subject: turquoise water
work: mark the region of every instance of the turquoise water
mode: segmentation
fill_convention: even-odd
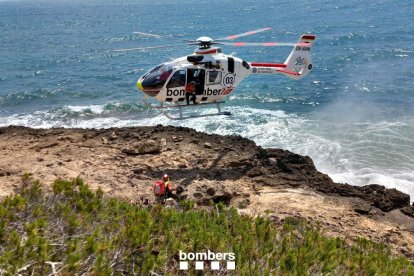
[[[311,156],[319,170],[328,174],[336,181],[360,185],[374,183],[395,187],[414,195],[414,81],[414,25],[411,17],[414,12],[414,6],[409,0],[364,2],[352,0],[345,3],[330,1],[211,1],[204,3],[197,1],[64,1],[0,1],[0,126],[21,125],[36,127],[111,127],[166,124],[186,126],[211,133],[238,134],[252,139],[264,147],[280,147]],[[234,116],[212,119],[204,118],[179,122],[171,121],[143,104],[143,96],[135,87],[136,80],[149,69],[162,62],[192,53],[193,47],[182,47],[122,53],[109,51],[114,49],[177,43],[166,38],[156,38],[133,35],[137,31],[172,36],[177,39],[194,39],[202,36],[221,37],[263,27],[273,27],[271,31],[240,39],[242,41],[272,41],[295,42],[302,33],[313,33],[318,36],[313,50],[314,69],[310,75],[298,82],[282,76],[252,76],[245,79],[225,104],[225,109],[232,112]],[[222,47],[224,53],[233,53],[247,61],[284,61],[291,48],[242,48]]]

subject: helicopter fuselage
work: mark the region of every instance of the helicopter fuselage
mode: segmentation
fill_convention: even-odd
[[[314,35],[308,35],[304,34],[293,48],[290,54],[287,58],[284,63],[252,62],[247,62],[237,57],[230,55],[223,54],[220,48],[214,47],[210,47],[211,41],[206,37],[198,38],[202,42],[199,47],[193,54],[183,57],[158,65],[139,78],[137,82],[137,87],[147,95],[153,97],[162,103],[168,102],[179,104],[188,100],[188,93],[195,94],[195,103],[215,103],[220,102],[227,96],[231,94],[244,78],[251,74],[281,74],[293,79],[297,80],[307,75],[312,68],[310,54],[310,50],[315,37]],[[268,43],[264,46],[272,46],[272,43]],[[192,90],[187,89],[191,83]]]

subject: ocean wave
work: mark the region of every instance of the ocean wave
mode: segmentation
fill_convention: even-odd
[[[359,170],[358,169],[341,172],[329,173],[329,175],[335,182],[342,183],[349,183],[354,185],[358,185],[377,184],[383,185],[388,188],[395,188],[410,195],[413,202],[414,197],[414,172],[406,170],[401,171],[397,171],[389,170],[391,171],[366,168]]]
[[[113,102],[102,105],[96,105],[76,106],[70,105],[64,106],[60,108],[52,110],[51,112],[63,118],[84,117],[93,117],[104,116],[108,117],[113,116],[131,115],[137,114],[142,115],[143,112],[150,110],[149,107],[141,103]]]
[[[17,125],[42,128],[51,127],[90,127],[99,128],[110,127],[110,122],[116,122],[116,126],[130,126],[130,117],[142,117],[151,112],[148,106],[138,103],[126,103],[114,102],[101,105],[84,105],[80,106],[72,105],[68,105],[52,109],[27,113],[16,114],[9,116],[0,117],[0,126]]]
[[[10,92],[3,96],[0,96],[0,106],[14,106],[41,99],[49,99],[57,96],[64,90],[61,88],[37,88],[39,89],[34,89]]]
[[[413,161],[414,155],[414,146],[411,138],[414,134],[414,127],[404,122],[384,122],[365,124],[345,124],[331,125],[321,121],[309,121],[306,126],[297,131],[306,143],[300,144],[293,140],[291,147],[293,151],[311,156],[317,168],[332,177],[334,181],[350,183],[355,185],[378,184],[403,190],[414,196],[414,188],[408,189],[409,183],[414,184],[414,165]]]

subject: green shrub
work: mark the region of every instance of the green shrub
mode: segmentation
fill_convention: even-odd
[[[287,218],[282,226],[278,226],[267,218],[261,217],[254,218],[239,215],[236,208],[228,208],[220,202],[210,209],[195,209],[195,203],[189,199],[180,203],[182,211],[157,205],[150,208],[133,205],[119,199],[105,197],[101,188],[94,192],[79,178],[69,181],[57,179],[52,186],[53,194],[44,194],[41,188],[41,183],[26,175],[23,179],[20,194],[10,197],[5,197],[0,204],[0,270],[8,274],[26,274],[45,275],[53,273],[49,261],[57,264],[55,268],[62,274],[94,274],[98,275],[127,274],[147,275],[152,273],[178,275],[178,252],[202,252],[208,250],[215,252],[233,252],[236,257],[237,274],[246,275],[263,275],[286,274],[302,275],[315,274],[394,275],[399,274],[414,275],[414,268],[410,261],[403,257],[392,257],[388,247],[360,238],[354,246],[347,245],[342,239],[325,237],[318,226],[311,225],[299,218]],[[191,265],[189,274],[196,274]]]
[[[189,210],[194,209],[195,205],[195,202],[192,200],[187,199],[180,201],[180,205],[184,211],[188,211]]]

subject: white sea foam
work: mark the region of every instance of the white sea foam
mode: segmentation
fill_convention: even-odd
[[[104,110],[104,106],[102,105],[95,105],[79,106],[75,106],[69,105],[62,108],[66,108],[69,110],[76,112],[86,112],[96,114],[101,114]]]

